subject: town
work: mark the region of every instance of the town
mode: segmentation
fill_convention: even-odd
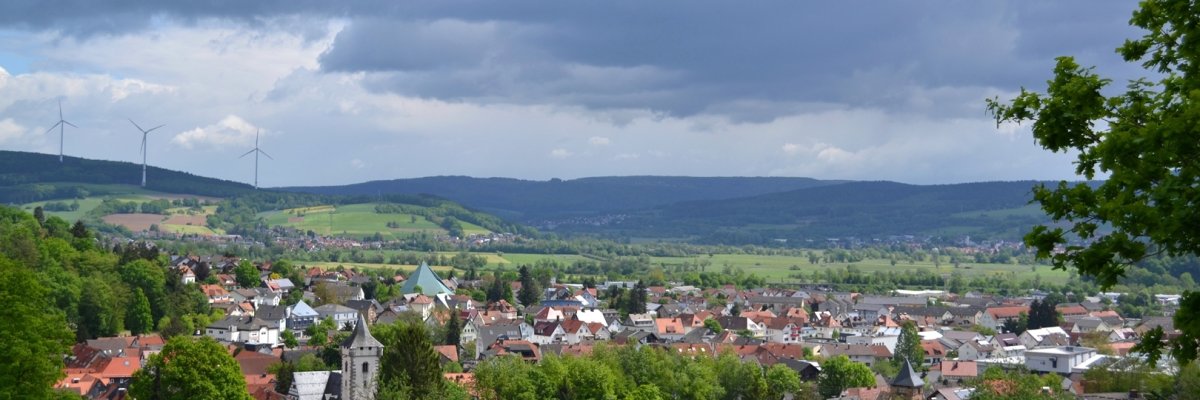
[[[425,263],[408,273],[391,276],[299,266],[282,269],[270,262],[189,255],[169,256],[169,275],[203,293],[215,318],[178,335],[213,338],[228,350],[241,369],[248,393],[259,399],[353,399],[352,392],[375,393],[377,388],[356,386],[361,380],[351,379],[361,359],[378,369],[379,355],[357,356],[346,343],[368,342],[381,347],[370,331],[401,321],[418,321],[440,336],[433,346],[444,377],[477,398],[496,398],[495,389],[478,387],[472,371],[495,357],[514,357],[535,365],[547,357],[587,356],[600,346],[645,347],[693,357],[731,356],[764,369],[782,365],[800,379],[793,395],[806,398],[880,399],[900,397],[948,400],[967,398],[988,370],[1022,371],[1056,377],[1050,391],[1092,396],[1107,384],[1088,372],[1139,357],[1132,349],[1153,330],[1177,336],[1169,311],[1178,305],[1179,296],[1156,296],[1166,313],[1158,317],[1125,318],[1113,309],[1121,293],[1104,293],[1064,302],[1061,294],[1032,292],[1008,297],[937,290],[897,290],[889,295],[726,285],[704,289],[676,282],[650,287],[636,281],[538,283],[529,278],[503,283],[492,277],[466,279],[453,273],[444,277]],[[147,334],[92,338],[73,346],[64,377],[55,387],[95,399],[121,398],[137,370],[164,345],[163,335]],[[873,378],[863,382],[833,377],[822,365],[837,365],[836,358],[862,366]],[[338,345],[343,368],[299,371],[294,367],[325,356],[329,345]],[[471,296],[500,282],[504,290],[476,297]],[[246,265],[253,266],[253,280],[242,279]],[[377,294],[391,290],[397,294],[382,301]],[[522,285],[533,281],[532,291]]]

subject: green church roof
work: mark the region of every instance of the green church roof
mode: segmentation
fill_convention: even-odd
[[[408,280],[405,281],[401,289],[402,294],[416,293],[416,287],[420,286],[422,294],[430,296],[442,293],[453,294],[453,291],[449,289],[446,285],[442,283],[441,279],[426,263],[422,262],[415,272],[409,276]]]

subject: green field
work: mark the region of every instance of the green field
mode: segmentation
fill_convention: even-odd
[[[944,262],[937,268],[932,261],[918,262],[914,264],[902,261],[892,266],[889,259],[869,259],[854,263],[811,264],[807,257],[733,254],[714,254],[713,256],[681,257],[652,257],[651,262],[658,265],[674,266],[687,262],[695,264],[707,259],[710,263],[707,271],[719,271],[727,265],[742,268],[748,273],[753,273],[767,278],[769,282],[778,282],[782,280],[791,280],[789,276],[796,273],[811,274],[813,270],[836,268],[843,268],[849,265],[855,265],[862,273],[869,274],[879,271],[902,271],[925,270],[939,274],[950,274],[957,271],[968,279],[979,276],[996,275],[1007,277],[1014,273],[1016,281],[1022,281],[1039,276],[1044,283],[1064,284],[1068,279],[1069,275],[1068,271],[1054,270],[1048,266],[1040,265],[1033,269],[1030,265],[974,263],[961,263],[957,270],[950,262]],[[800,269],[793,270],[794,265]]]
[[[203,196],[181,195],[162,193],[143,189],[135,186],[121,185],[79,185],[94,192],[103,194],[80,199],[67,199],[40,201],[21,205],[22,209],[32,212],[35,207],[42,206],[49,202],[62,202],[68,204],[78,202],[80,206],[76,211],[46,211],[46,215],[59,217],[69,222],[73,222],[81,219],[107,199],[111,199],[129,202],[146,202],[158,199],[196,198],[204,200],[219,201],[219,199]],[[216,232],[200,224],[187,225],[183,224],[165,224],[159,224],[160,229],[167,232],[188,233],[211,235],[224,232]],[[215,212],[217,206],[204,206],[202,212],[196,212],[183,207],[168,209],[169,214],[206,216]],[[163,215],[164,222],[170,215]]]
[[[408,214],[380,214],[375,212],[375,203],[336,206],[318,206],[267,212],[260,214],[269,225],[291,227],[305,231],[309,230],[326,235],[345,235],[353,237],[366,237],[379,233],[386,239],[399,239],[416,232],[426,232],[436,234],[446,234],[445,230],[436,224],[421,217]],[[487,234],[488,230],[462,220],[464,234]],[[391,228],[387,226],[389,222],[396,222],[397,228]]]
[[[383,269],[401,269],[407,274],[415,271],[418,266],[414,265],[381,264],[371,263],[336,262],[297,262],[298,265],[313,267],[319,267],[325,270],[335,269],[339,266],[349,269],[356,268],[360,270]],[[431,266],[432,269],[440,274],[444,274],[453,268],[449,266]]]
[[[184,234],[215,235],[225,233],[216,231],[205,226],[184,225],[166,224],[160,225],[160,229],[165,232]]]

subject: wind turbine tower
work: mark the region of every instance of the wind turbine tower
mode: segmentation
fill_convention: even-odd
[[[69,125],[75,128],[79,128],[78,127],[64,119],[63,116],[61,104],[61,100],[59,100],[59,110],[60,118],[56,124],[48,129],[45,133],[49,133],[55,128],[60,128],[60,163],[63,163],[64,133],[65,125]]]
[[[142,128],[130,119],[129,121],[140,131],[142,132],[143,136],[141,143],[141,149],[143,157],[142,168],[142,175],[141,186],[144,187],[146,186],[146,165],[147,143],[147,138],[149,133],[164,126],[165,125],[160,125],[155,127],[148,130]]]
[[[243,158],[248,155],[255,154],[254,184],[254,188],[258,190],[258,177],[259,155],[260,154],[267,157],[269,159],[273,160],[273,158],[259,147],[259,134],[260,132],[256,130],[256,136],[255,147],[251,150],[239,157],[239,158]]]

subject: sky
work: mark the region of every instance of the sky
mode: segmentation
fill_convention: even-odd
[[[253,157],[238,158],[254,147],[256,132],[269,159],[261,160],[259,179],[263,186],[330,185],[385,179],[443,175],[537,179],[632,175],[734,176],[795,176],[825,179],[884,180],[927,184],[998,180],[1074,179],[1073,155],[1047,152],[1033,141],[1027,126],[998,125],[985,111],[985,98],[1011,98],[1023,87],[1042,91],[1057,56],[1070,56],[1119,82],[1145,75],[1139,66],[1122,61],[1113,49],[1141,32],[1128,26],[1134,1],[1059,1],[731,2],[701,1],[334,1],[304,0],[226,1],[57,1],[18,0],[0,2],[0,149],[58,154],[59,131],[47,132],[58,120],[60,100],[66,121],[64,152],[69,156],[139,162],[141,136],[129,119],[144,127],[166,125],[148,136],[148,162],[154,166],[244,182],[253,181]]]

